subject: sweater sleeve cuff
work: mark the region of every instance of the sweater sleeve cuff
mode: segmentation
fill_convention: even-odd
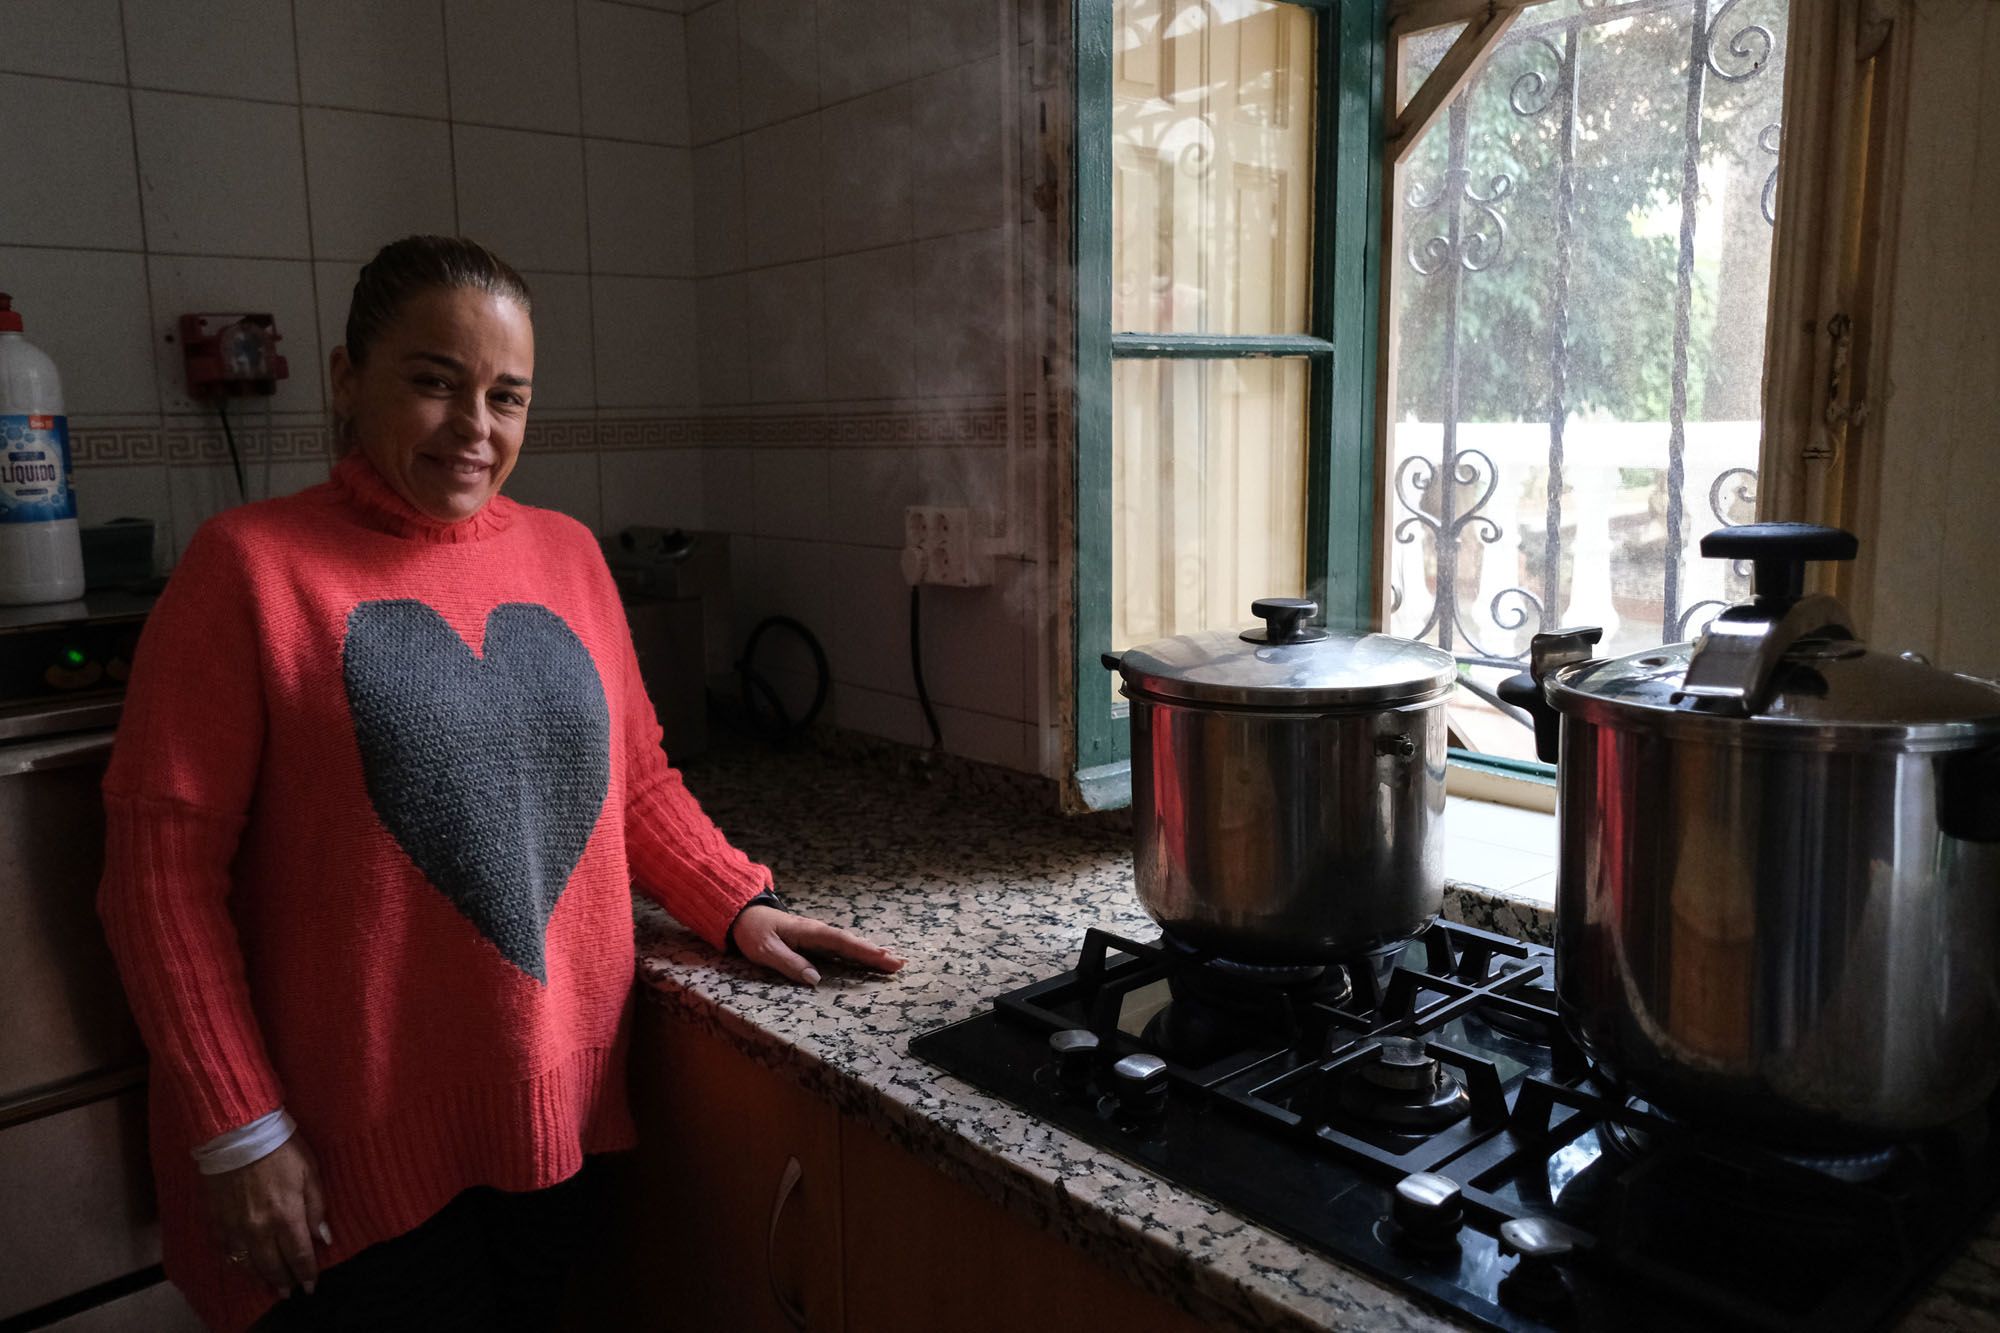
[[[627,796],[626,849],[636,887],[718,951],[726,948],[727,932],[742,908],[773,885],[771,872],[730,845],[700,809],[677,776],[669,769],[665,778]]]
[[[280,1108],[243,1126],[225,1133],[194,1149],[192,1154],[201,1175],[219,1175],[248,1165],[274,1152],[292,1137],[296,1130],[296,1123]]]
[[[731,953],[741,953],[734,938],[734,932],[737,923],[745,912],[755,906],[769,906],[781,911],[790,910],[774,889],[767,888],[743,904],[732,917],[725,935],[725,949]]]

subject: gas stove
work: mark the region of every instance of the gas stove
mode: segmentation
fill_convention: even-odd
[[[2000,1150],[1990,1113],[1923,1140],[1842,1156],[1788,1154],[1694,1130],[1604,1084],[1557,1020],[1548,948],[1441,922],[1396,952],[1344,967],[1257,968],[1207,957],[1168,938],[1145,943],[1090,929],[1072,968],[998,998],[987,1012],[914,1038],[911,1053],[1107,1151],[1476,1324],[1502,1330],[1858,1330],[1883,1326],[1982,1223],[2000,1190]]]

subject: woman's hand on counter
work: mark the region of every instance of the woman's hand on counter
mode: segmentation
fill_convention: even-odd
[[[319,1273],[314,1240],[327,1241],[328,1234],[316,1162],[296,1132],[279,1147],[258,1160],[231,1171],[201,1177],[213,1236],[231,1262],[242,1264],[286,1297],[295,1284],[311,1291]]]
[[[746,958],[805,985],[817,985],[822,978],[804,953],[840,958],[883,973],[894,973],[904,965],[905,960],[853,933],[813,919],[764,905],[753,905],[744,909],[733,925],[731,939],[738,951]]]

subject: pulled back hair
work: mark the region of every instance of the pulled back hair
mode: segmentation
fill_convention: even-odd
[[[345,325],[344,342],[349,360],[359,367],[383,331],[390,327],[410,300],[431,290],[467,288],[513,300],[525,312],[533,312],[528,284],[509,264],[477,242],[461,237],[414,235],[387,244],[362,268],[353,289]],[[344,453],[352,444],[351,422],[335,417],[336,450]]]

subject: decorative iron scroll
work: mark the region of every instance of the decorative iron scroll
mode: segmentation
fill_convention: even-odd
[[[1777,158],[1780,148],[1782,136],[1782,126],[1774,122],[1760,131],[1757,141],[1758,148],[1771,156],[1774,160],[1765,179],[1760,198],[1761,213],[1767,223],[1775,225],[1775,194],[1778,172]]]
[[[1571,325],[1571,276],[1578,243],[1576,171],[1580,37],[1594,28],[1640,15],[1679,14],[1685,22],[1686,117],[1676,108],[1681,216],[1671,343],[1659,349],[1670,361],[1666,518],[1668,556],[1663,567],[1661,632],[1682,637],[1725,604],[1712,596],[1681,607],[1681,536],[1688,530],[1683,493],[1692,326],[1695,209],[1703,203],[1700,187],[1705,79],[1735,86],[1759,77],[1776,62],[1780,38],[1771,25],[1744,17],[1741,0],[1580,0],[1570,15],[1511,33],[1479,79],[1503,80],[1507,107],[1522,121],[1554,115],[1551,164],[1561,171],[1550,192],[1550,286],[1540,307],[1550,323],[1547,343],[1523,353],[1547,357],[1550,391],[1545,528],[1537,571],[1489,596],[1461,585],[1460,558],[1469,545],[1494,558],[1508,533],[1491,506],[1501,482],[1493,454],[1460,441],[1461,314],[1465,285],[1512,263],[1510,215],[1531,198],[1517,160],[1504,171],[1474,173],[1469,164],[1474,84],[1453,101],[1437,130],[1446,137],[1442,171],[1425,179],[1411,177],[1402,194],[1407,238],[1402,257],[1413,280],[1435,285],[1443,321],[1443,422],[1439,452],[1401,458],[1391,477],[1393,539],[1399,549],[1428,550],[1436,597],[1415,637],[1437,643],[1467,664],[1500,667],[1522,662],[1528,654],[1523,631],[1553,629],[1566,610],[1562,583],[1564,471],[1579,461],[1565,456],[1571,357],[1577,352]],[[1718,524],[1729,525],[1755,501],[1757,473],[1750,467],[1730,467],[1712,479],[1708,506]],[[1779,124],[1759,129],[1754,147],[1774,159],[1758,197],[1764,219],[1774,221]],[[1425,592],[1421,579],[1414,589],[1392,579],[1391,610],[1401,612]],[[1481,642],[1492,630],[1510,641]]]
[[[1753,469],[1739,466],[1724,470],[1711,483],[1708,494],[1710,510],[1716,522],[1725,527],[1740,526],[1741,522],[1732,516],[1740,505],[1754,514],[1757,492],[1758,473]],[[1704,599],[1689,606],[1680,617],[1673,636],[1676,641],[1684,641],[1690,638],[1697,614],[1706,610],[1709,616],[1700,623],[1704,626],[1730,604],[1724,599]],[[1748,578],[1748,561],[1733,561],[1732,568],[1738,578]]]
[[[1776,50],[1776,39],[1769,27],[1756,23],[1745,23],[1730,34],[1725,48],[1732,65],[1726,69],[1717,54],[1717,41],[1731,12],[1741,4],[1741,0],[1725,0],[1708,28],[1705,45],[1707,71],[1717,77],[1732,83],[1744,82],[1759,75],[1769,63]]]

